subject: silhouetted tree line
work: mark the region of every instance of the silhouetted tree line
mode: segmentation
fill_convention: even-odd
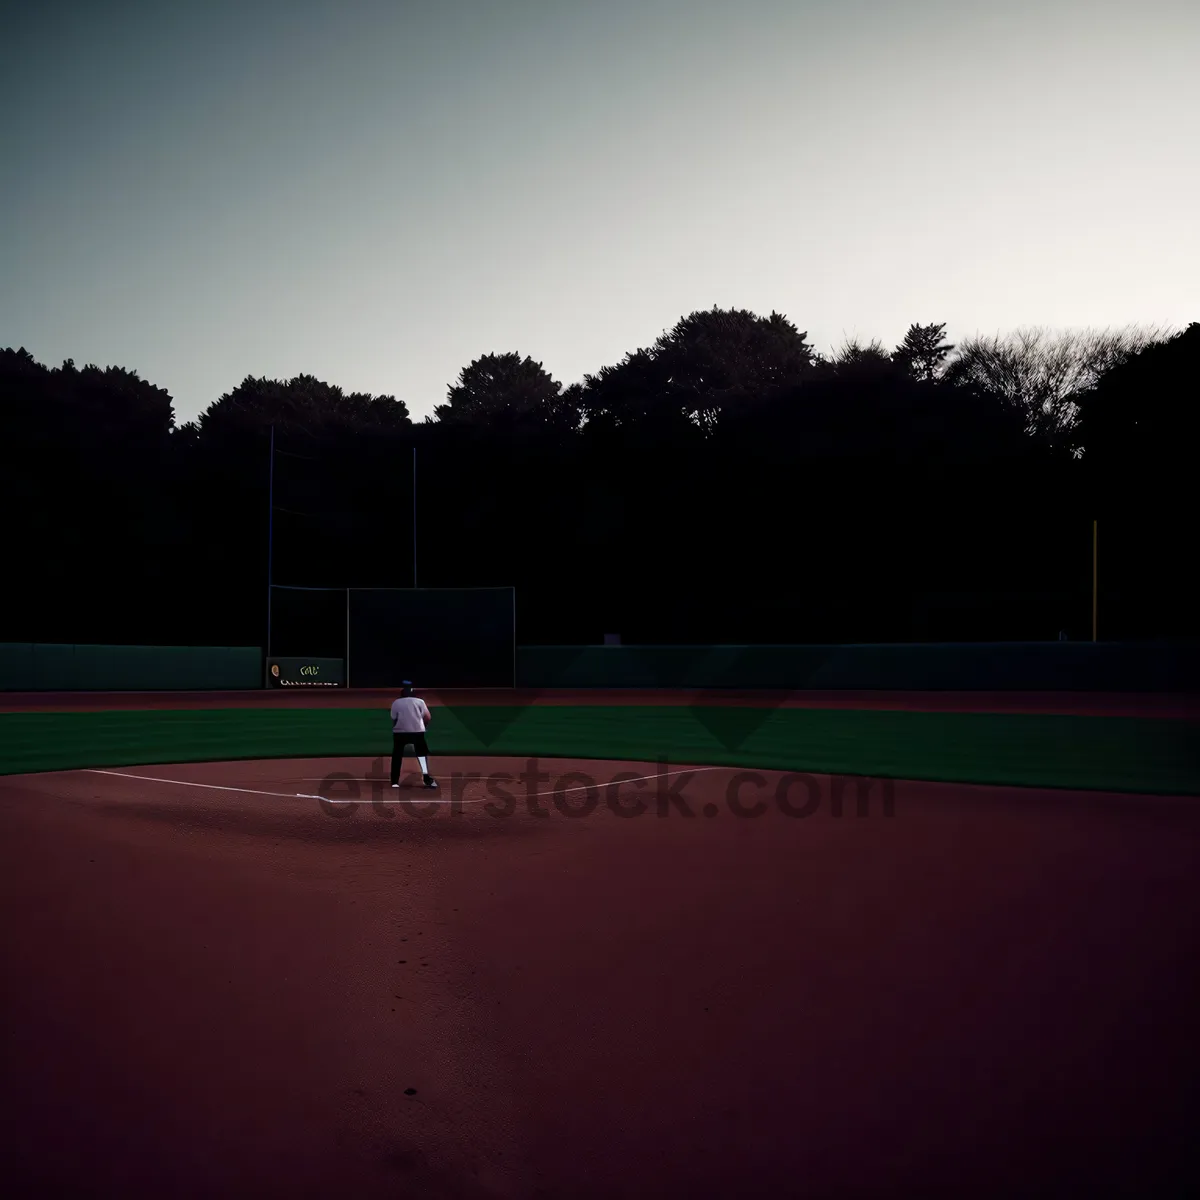
[[[177,426],[170,395],[127,369],[39,365],[25,349],[0,351],[7,616],[0,640],[264,644],[271,470],[275,474],[271,540],[276,584],[412,586],[413,447],[417,448],[417,581],[421,586],[516,585],[520,642],[596,642],[608,631],[637,642],[757,642],[1032,639],[1091,637],[1091,521],[1099,519],[1102,638],[1194,637],[1198,630],[1193,586],[1200,323],[1181,331],[1054,335],[1036,330],[948,345],[942,324],[913,325],[897,348],[852,342],[825,356],[784,316],[716,309],[691,313],[652,344],[565,388],[529,356],[488,353],[465,367],[430,420],[414,422],[400,398],[352,393],[305,375],[285,382],[248,377],[193,421]],[[341,632],[323,626],[318,639],[332,648]]]

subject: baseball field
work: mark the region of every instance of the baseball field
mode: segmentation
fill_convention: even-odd
[[[1200,1064],[1193,1024],[1200,1002],[1200,697],[919,693],[427,693],[435,791],[387,787],[388,693],[265,693],[5,694],[0,712],[9,1194],[32,1195],[591,1197],[1160,1195],[1200,1183],[1188,1116]]]

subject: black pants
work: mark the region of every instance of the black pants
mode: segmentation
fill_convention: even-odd
[[[413,747],[414,755],[428,759],[429,753],[425,733],[393,733],[393,752],[391,762],[391,783],[396,785],[399,781],[406,744]]]

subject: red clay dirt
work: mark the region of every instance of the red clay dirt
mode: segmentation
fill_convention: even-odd
[[[515,785],[512,815],[489,814],[481,782],[454,793],[454,772],[523,772],[524,761],[434,759],[444,789],[423,818],[395,801],[427,802],[431,793],[358,784],[321,784],[334,770],[362,781],[369,760],[200,764],[0,779],[8,1194],[21,1196],[562,1198],[1155,1196],[1183,1194],[1200,1183],[1189,1115],[1200,1059],[1193,1015],[1200,1009],[1200,811],[1195,800],[896,783],[889,818],[877,783],[868,815],[834,814],[830,780],[816,776],[809,817],[790,815],[775,801],[778,773],[760,773],[761,816],[735,816],[727,767],[621,789],[617,801],[651,805],[642,817],[616,816],[601,789],[591,815],[570,818],[554,805],[583,803],[589,778],[603,789],[621,772],[650,777],[655,765],[542,761],[543,780]],[[655,790],[680,780],[689,815],[655,815]],[[358,786],[358,807],[294,795],[346,797]],[[786,795],[795,806],[811,798],[802,785]]]
[[[1052,692],[908,692],[800,691],[792,692],[662,689],[614,690],[540,690],[520,689],[451,690],[424,689],[420,693],[434,704],[463,705],[720,705],[956,712],[1047,713],[1149,717],[1200,720],[1200,694],[1151,693],[1127,694]],[[226,708],[249,707],[387,707],[398,692],[375,689],[298,688],[244,691],[185,692],[7,693],[0,696],[0,712]]]

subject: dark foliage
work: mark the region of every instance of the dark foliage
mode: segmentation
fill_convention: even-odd
[[[466,367],[431,420],[415,423],[396,397],[352,394],[306,375],[287,381],[247,378],[192,423],[176,427],[171,397],[129,370],[41,366],[25,350],[0,350],[0,454],[10,586],[1,640],[264,644],[269,544],[276,584],[412,586],[414,449],[417,475],[417,581],[421,586],[516,585],[521,642],[594,642],[615,629],[629,642],[786,642],[1056,638],[1090,636],[1091,521],[1101,519],[1106,638],[1197,636],[1195,608],[1187,599],[1196,504],[1189,484],[1200,409],[1200,324],[1170,339],[970,342],[954,358],[941,324],[913,325],[895,351],[852,343],[828,359],[819,356],[785,317],[715,309],[688,315],[653,344],[565,388],[527,355],[487,354]]]

